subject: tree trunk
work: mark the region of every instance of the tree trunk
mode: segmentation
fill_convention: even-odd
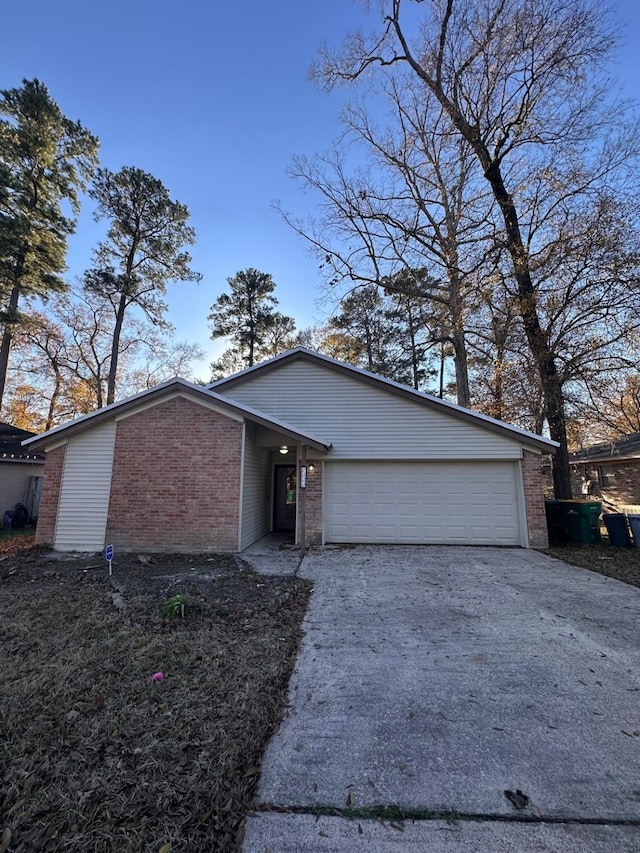
[[[121,335],[125,311],[127,306],[125,293],[120,296],[113,335],[107,389],[107,406],[115,401],[116,382],[119,354],[119,343]]]
[[[507,247],[512,260],[517,287],[519,312],[532,356],[539,374],[545,400],[545,411],[552,440],[559,441],[560,447],[553,460],[553,473],[555,496],[560,499],[568,499],[572,497],[562,382],[538,317],[535,291],[532,283],[528,254],[523,242],[516,208],[512,198],[505,188],[499,160],[492,158],[477,126],[470,124],[465,117],[458,102],[446,94],[440,76],[431,77],[412,54],[399,21],[399,2],[393,4],[393,15],[388,19],[393,27],[404,52],[406,60],[416,74],[434,94],[458,131],[471,147],[480,163],[502,215],[505,227]]]
[[[55,376],[54,389],[50,400],[45,427],[45,431],[50,430],[54,425],[55,410],[61,391],[62,379],[59,367],[55,364],[53,364],[54,376]]]
[[[452,342],[454,354],[454,363],[456,378],[457,403],[469,409],[471,404],[469,387],[467,355],[464,328],[464,316],[459,269],[457,222],[449,212],[447,218],[447,226],[448,238],[446,242],[446,249],[448,284],[448,297],[452,326]]]
[[[562,382],[538,316],[536,295],[530,273],[528,254],[522,240],[516,208],[512,198],[505,188],[499,164],[493,161],[484,173],[502,213],[507,239],[507,247],[511,257],[517,286],[518,306],[528,343],[539,374],[545,400],[545,410],[551,438],[560,443],[553,465],[554,490],[556,498],[569,500],[572,496]]]
[[[9,303],[7,307],[7,320],[2,338],[2,342],[0,346],[0,411],[2,408],[3,400],[8,370],[10,352],[13,334],[13,322],[16,316],[20,293],[20,288],[19,284],[14,284],[10,296]]]
[[[441,344],[440,355],[439,382],[439,393],[438,395],[440,399],[443,399],[444,393],[444,379],[445,357],[445,351],[444,344]]]
[[[469,386],[466,343],[463,329],[458,329],[454,327],[452,338],[452,342],[454,353],[454,361],[456,380],[457,401],[458,405],[469,408],[471,403]]]
[[[417,391],[419,388],[419,378],[418,373],[419,365],[414,324],[410,309],[409,312],[409,327],[411,354],[411,366],[412,372],[413,386]]]

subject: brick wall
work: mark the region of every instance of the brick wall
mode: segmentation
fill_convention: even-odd
[[[613,474],[613,480],[607,485],[601,485],[598,471],[600,466],[589,463],[572,466],[572,484],[573,494],[576,499],[582,497],[581,490],[582,476],[584,475],[591,480],[591,497],[604,503],[604,509],[613,511],[625,506],[634,505],[640,505],[640,460],[634,461],[629,460],[622,462],[602,463],[606,470]]]
[[[322,479],[323,469],[321,460],[311,459],[306,464],[315,466],[312,472],[308,470],[306,497],[306,545],[316,545],[322,543],[323,524],[322,513]]]
[[[522,466],[529,545],[534,548],[548,548],[548,537],[544,501],[543,486],[541,470],[541,459],[539,455],[524,449],[523,453]]]
[[[44,475],[35,539],[37,545],[53,545],[54,539],[58,505],[66,447],[66,444],[46,452]]]
[[[193,552],[204,551],[234,552],[238,546],[238,531],[242,424],[184,398],[177,397],[120,421],[117,426],[111,493],[107,525],[107,538],[118,550],[169,551]]]

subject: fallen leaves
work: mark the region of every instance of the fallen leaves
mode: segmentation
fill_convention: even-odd
[[[9,828],[5,828],[0,835],[0,853],[5,853],[7,850],[11,842],[12,834],[11,830]]]
[[[0,777],[0,814],[11,826],[12,835],[0,825],[0,853],[11,850],[126,849],[132,853],[189,849],[190,853],[238,850],[239,829],[251,802],[265,744],[285,708],[288,678],[299,640],[299,625],[306,607],[308,584],[298,579],[259,577],[237,570],[234,560],[218,557],[213,572],[210,555],[203,561],[208,579],[189,569],[196,564],[192,554],[185,563],[194,604],[193,618],[167,626],[159,609],[169,572],[181,572],[176,556],[167,572],[159,557],[148,569],[133,557],[119,576],[125,581],[126,617],[112,610],[108,574],[83,572],[88,560],[56,560],[56,595],[51,597],[51,566],[34,553],[21,559],[8,596],[0,597],[0,624],[3,635],[3,677],[13,688],[2,695],[4,719],[10,721],[4,743],[10,757]],[[165,678],[160,685],[150,680],[161,661]]]

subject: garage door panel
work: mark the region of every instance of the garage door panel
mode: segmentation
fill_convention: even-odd
[[[357,463],[337,462],[325,464],[325,541],[339,543],[357,542],[449,544],[486,544],[521,545],[518,505],[517,468],[513,462],[451,462],[417,463],[407,462]]]

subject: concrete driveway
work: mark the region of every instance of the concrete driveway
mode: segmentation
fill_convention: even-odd
[[[314,580],[314,591],[304,626],[306,634],[290,688],[290,710],[266,752],[259,789],[262,808],[247,824],[245,853],[315,850],[450,850],[491,850],[630,851],[640,849],[640,589],[555,561],[534,551],[482,548],[362,547],[313,550],[303,561],[299,574]],[[373,818],[395,804],[419,819],[392,829]],[[420,820],[427,812],[451,810],[470,819],[457,824]],[[350,808],[356,819],[347,822],[337,816],[316,821],[315,813],[328,807]],[[519,789],[529,797],[528,807],[517,812],[503,792]],[[523,816],[546,820],[544,824],[512,823]],[[270,813],[272,807],[298,814]]]

